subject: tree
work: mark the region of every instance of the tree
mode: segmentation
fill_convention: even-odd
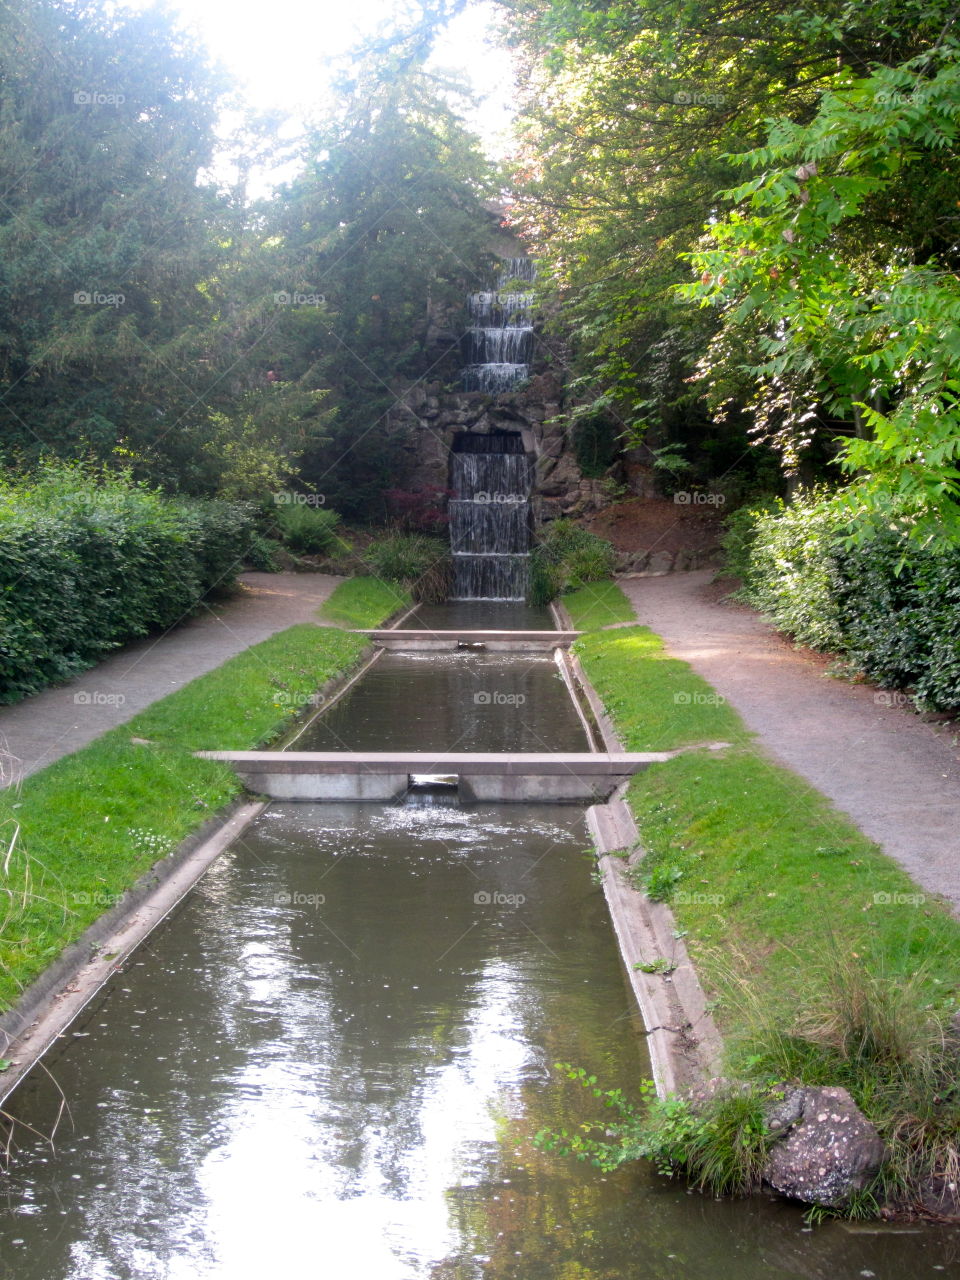
[[[275,262],[281,289],[323,299],[322,306],[304,313],[302,363],[315,358],[318,382],[330,388],[335,410],[328,444],[308,454],[303,475],[347,515],[366,515],[383,506],[383,491],[405,480],[404,436],[385,429],[400,388],[418,380],[450,373],[451,346],[436,348],[427,343],[431,318],[450,310],[462,311],[466,293],[486,286],[495,261],[489,247],[492,218],[482,202],[492,191],[490,168],[448,101],[452,86],[415,66],[391,72],[364,70],[352,85],[335,117],[313,132],[306,144],[304,172],[281,193],[275,230],[280,246]]]
[[[956,145],[960,129],[960,44],[945,38],[933,51],[894,67],[880,67],[867,77],[838,76],[809,124],[775,121],[767,144],[739,158],[761,174],[727,193],[735,208],[709,227],[708,243],[691,256],[699,280],[680,292],[714,310],[723,324],[702,365],[719,402],[746,363],[756,402],[756,434],[773,439],[792,461],[823,425],[839,436],[839,465],[855,479],[842,498],[854,511],[897,523],[922,543],[960,540],[960,284],[955,273],[960,260],[956,231],[960,176]]]
[[[120,17],[78,2],[11,0],[0,13],[0,414],[3,460],[28,465],[44,453],[118,460],[153,481],[195,492],[214,491],[224,479],[236,490],[252,448],[260,459],[248,478],[254,485],[264,463],[277,474],[292,463],[318,409],[314,395],[264,385],[290,319],[255,296],[244,208],[202,180],[215,151],[214,121],[222,88],[202,53],[157,10]]]
[[[662,439],[689,440],[701,447],[723,434],[746,440],[735,403],[725,424],[713,423],[701,389],[691,384],[699,356],[716,331],[718,313],[684,309],[673,288],[687,277],[683,255],[696,247],[704,224],[717,213],[717,193],[749,175],[742,155],[765,140],[767,119],[774,114],[807,123],[816,115],[820,92],[845,68],[863,74],[873,64],[912,56],[937,41],[950,12],[947,4],[894,0],[855,6],[836,0],[804,10],[767,0],[645,3],[559,0],[503,0],[509,38],[520,56],[523,90],[515,220],[541,262],[543,291],[573,335],[575,387],[588,415],[599,408],[615,414],[635,440],[653,430]]]

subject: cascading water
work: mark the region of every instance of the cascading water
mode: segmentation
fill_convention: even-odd
[[[511,390],[527,379],[533,353],[532,294],[517,288],[518,284],[533,282],[536,273],[534,261],[527,257],[504,259],[504,268],[496,291],[481,292],[468,296],[470,324],[463,338],[464,367],[462,374],[464,390],[495,394]]]
[[[524,600],[529,583],[530,523],[530,495],[533,483],[533,458],[524,451],[521,435],[514,432],[484,434],[464,432],[455,439],[451,462],[451,486],[454,494],[449,503],[450,536],[454,570],[453,599]]]

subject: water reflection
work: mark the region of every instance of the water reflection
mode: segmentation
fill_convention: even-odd
[[[852,1233],[837,1225],[807,1233],[797,1208],[775,1201],[715,1202],[683,1191],[641,1166],[610,1176],[533,1150],[529,1136],[542,1127],[574,1126],[597,1113],[582,1091],[550,1070],[557,1059],[585,1064],[612,1086],[630,1087],[646,1068],[602,903],[582,854],[583,834],[569,811],[518,806],[509,811],[278,805],[208,874],[195,893],[87,1015],[68,1049],[49,1063],[73,1110],[54,1153],[22,1132],[0,1216],[0,1276],[20,1280],[260,1280],[266,1275],[394,1280],[715,1280],[716,1276],[830,1278],[959,1275],[955,1234],[926,1228],[913,1235]],[[35,1073],[12,1100],[18,1116],[38,1126],[51,1122],[59,1098],[43,1073]]]

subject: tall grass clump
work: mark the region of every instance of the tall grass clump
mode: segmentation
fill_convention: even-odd
[[[452,562],[449,546],[444,539],[418,534],[394,533],[375,540],[368,548],[363,558],[376,575],[409,591],[416,601],[439,602],[448,599],[452,586]]]
[[[798,1001],[791,1014],[764,989],[762,980],[744,978],[744,967],[724,962],[716,970],[734,1028],[729,1038],[732,1068],[755,1079],[774,1079],[846,1088],[885,1141],[886,1155],[873,1197],[908,1205],[918,1203],[925,1184],[957,1182],[960,1177],[960,1034],[950,1020],[951,1009],[945,1002],[939,1007],[930,1000],[931,966],[921,963],[909,977],[890,971],[881,954],[872,954],[869,941],[857,952],[835,940],[824,946],[822,959],[797,970]]]
[[[544,605],[565,592],[575,590],[588,583],[603,581],[611,576],[615,568],[616,554],[613,545],[566,519],[559,519],[546,526],[531,554],[531,604]]]

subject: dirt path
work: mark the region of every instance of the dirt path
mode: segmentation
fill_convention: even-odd
[[[686,661],[727,699],[761,741],[767,753],[809,781],[907,870],[924,890],[950,898],[960,914],[960,754],[951,735],[922,722],[909,706],[887,705],[897,698],[868,685],[857,685],[828,676],[824,657],[795,649],[750,610],[716,600],[710,570],[647,578],[623,578],[619,583],[633,604],[639,621],[660,634],[672,655]]]
[[[44,691],[13,706],[0,707],[0,743],[14,762],[4,770],[23,777],[82,747],[111,728],[126,721],[153,702],[219,665],[243,650],[298,622],[316,621],[315,612],[341,579],[326,574],[248,573],[241,576],[241,593],[228,600],[204,606],[198,616],[162,635],[127,646],[67,684]]]

